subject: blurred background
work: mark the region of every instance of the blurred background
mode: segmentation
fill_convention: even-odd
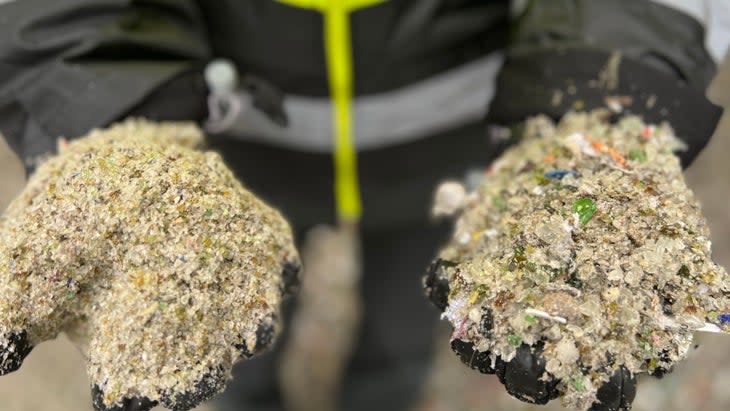
[[[28,358],[20,370],[0,379],[0,411],[29,411],[33,410],[82,411],[91,410],[89,386],[81,355],[62,334],[56,340],[40,344]],[[634,411],[713,411],[730,410],[730,337],[704,334],[696,336],[697,350],[674,372],[660,380],[647,378],[640,381]],[[465,368],[448,349],[446,337],[440,336],[434,369],[418,410],[429,411],[500,411],[515,410],[555,411],[563,410],[556,401],[547,406],[532,406],[510,398],[494,376],[484,376]],[[730,269],[730,162],[727,157],[730,152],[730,110],[723,118],[714,138],[686,174],[690,186],[700,198],[711,227],[715,261]],[[4,208],[24,184],[21,165],[0,138],[0,210]],[[730,108],[730,57],[725,62],[710,90],[710,97],[717,103]],[[196,410],[212,411],[212,407],[203,405]]]

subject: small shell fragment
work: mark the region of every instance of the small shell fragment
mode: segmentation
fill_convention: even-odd
[[[436,190],[433,209],[432,212],[435,217],[450,216],[454,215],[464,206],[466,199],[466,191],[463,185],[454,181],[448,181],[439,185]]]

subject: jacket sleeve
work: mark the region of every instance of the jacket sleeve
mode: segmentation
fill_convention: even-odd
[[[705,91],[715,72],[715,63],[705,47],[706,34],[704,25],[694,16],[669,6],[670,1],[630,0],[529,0],[517,15],[505,64],[497,80],[497,91],[487,118],[490,123],[507,125],[519,122],[532,115],[544,113],[556,119],[570,109],[590,109],[606,106],[607,98],[615,97],[624,104],[622,114],[639,114],[648,122],[670,121],[679,137],[688,143],[688,150],[680,154],[684,165],[688,165],[705,145],[714,131],[723,110],[705,98]],[[689,0],[682,3],[702,3],[704,0]]]
[[[209,54],[202,20],[194,0],[20,0],[0,5],[0,130],[13,150],[23,159],[27,169],[31,170],[38,158],[54,150],[57,137],[78,137],[94,127],[103,126],[125,115],[139,113],[168,118],[172,113],[197,112],[205,105],[205,93],[200,69]],[[152,106],[144,100],[167,96],[168,103],[171,95],[188,96],[187,100],[173,100],[166,107]]]

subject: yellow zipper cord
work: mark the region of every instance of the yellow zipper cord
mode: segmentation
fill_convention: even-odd
[[[349,13],[357,9],[381,3],[386,0],[276,0],[282,3],[301,8],[319,10],[324,16],[324,37],[330,92],[333,103],[332,121],[334,144],[335,198],[339,221],[356,223],[360,220],[362,212],[357,165],[357,156],[354,144],[352,106],[353,84],[353,76]]]

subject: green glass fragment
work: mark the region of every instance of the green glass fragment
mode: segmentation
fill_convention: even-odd
[[[507,340],[508,344],[514,346],[518,346],[522,343],[522,339],[520,336],[514,335],[509,335],[507,338]]]
[[[493,199],[493,205],[499,209],[499,210],[503,211],[507,209],[507,205],[504,200],[503,201],[500,197],[494,196]]]
[[[635,160],[643,163],[647,161],[647,157],[646,153],[642,150],[638,149],[631,149],[629,153],[629,157],[631,160]]]
[[[581,224],[584,225],[588,223],[594,214],[596,212],[597,208],[593,199],[587,197],[583,197],[575,201],[573,205],[573,211],[577,213],[579,217]]]
[[[584,378],[581,374],[581,376],[578,376],[573,379],[573,384],[575,389],[580,392],[583,392],[585,388],[584,382]]]

